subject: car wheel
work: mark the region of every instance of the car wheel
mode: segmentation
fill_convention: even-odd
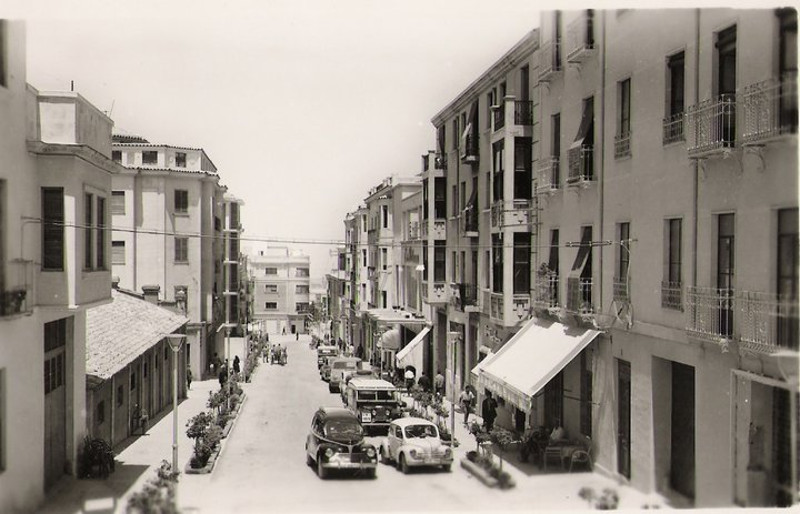
[[[370,468],[365,471],[365,477],[368,479],[375,479],[376,477],[376,468]]]
[[[390,458],[389,453],[387,448],[383,447],[381,449],[381,462],[384,464],[389,464],[391,459]]]
[[[451,464],[444,464],[446,465],[442,465],[442,470],[445,472],[451,472]]]
[[[324,479],[327,478],[328,474],[328,470],[323,466],[321,456],[318,455],[316,465],[317,463],[317,473],[320,479]]]
[[[403,474],[408,474],[410,471],[410,467],[409,467],[405,457],[402,453],[399,457],[399,460],[398,465]]]
[[[313,465],[314,463],[314,462],[311,456],[307,452],[306,457],[306,462],[309,467]]]

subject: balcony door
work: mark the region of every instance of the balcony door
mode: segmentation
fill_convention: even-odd
[[[719,293],[719,323],[718,332],[720,336],[730,337],[733,333],[733,299],[734,277],[734,214],[720,214],[718,218],[717,270],[717,286]]]
[[[617,461],[618,473],[629,479],[631,478],[631,457],[630,453],[631,421],[631,369],[630,362],[618,359],[618,394],[617,417],[618,415]]]
[[[736,66],[737,50],[736,52],[737,36],[735,25],[718,33],[716,46],[717,50],[717,92],[720,103],[718,108],[719,122],[714,124],[714,130],[720,130],[720,134],[713,134],[714,140],[727,144],[732,145],[735,140],[735,116]]]
[[[798,235],[798,208],[779,210],[778,215],[778,236],[777,291],[779,299],[778,325],[777,330],[778,342],[779,346],[797,349],[800,336],[798,325],[797,301],[798,297],[798,268],[800,264],[798,249],[800,242]]]

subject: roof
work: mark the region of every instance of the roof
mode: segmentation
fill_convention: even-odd
[[[87,310],[86,319],[87,332],[86,355],[86,374],[102,380],[108,379],[165,338],[166,334],[174,333],[190,321],[187,318],[120,290],[111,290],[112,302]]]
[[[354,413],[348,409],[341,407],[324,407],[320,406],[318,410],[320,412],[327,418],[357,419]]]
[[[396,419],[392,421],[392,423],[403,428],[404,428],[410,425],[431,425],[435,426],[435,424],[427,419],[415,417],[402,417]]]
[[[356,386],[367,388],[384,389],[396,389],[396,387],[391,383],[385,380],[376,378],[356,376],[353,376],[350,381],[349,384]]]

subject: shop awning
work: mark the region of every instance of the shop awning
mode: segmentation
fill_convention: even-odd
[[[431,327],[426,326],[402,349],[395,355],[396,368],[404,368],[410,365],[415,367],[415,369],[420,370],[424,369],[423,364],[424,346],[421,344],[431,329]]]
[[[379,347],[385,350],[399,350],[400,348],[401,337],[399,328],[394,328],[389,330],[382,334],[379,341],[378,346]]]
[[[532,319],[506,344],[494,355],[488,357],[472,370],[478,374],[478,387],[490,390],[521,410],[529,412],[531,408],[531,399],[590,343],[601,332],[594,330],[567,326],[560,323]]]
[[[485,365],[494,357],[495,353],[491,351],[488,347],[482,346],[480,350],[482,353],[486,353],[486,357],[477,363],[475,367],[471,370],[471,374],[472,374],[475,380],[478,380],[480,373]]]

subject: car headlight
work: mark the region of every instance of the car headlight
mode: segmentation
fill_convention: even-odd
[[[451,451],[450,448],[445,448],[443,453],[445,457],[449,457],[451,455]]]
[[[416,458],[417,457],[417,453],[416,449],[411,449],[409,453],[412,458]]]
[[[331,448],[327,448],[325,451],[325,457],[329,459],[335,454],[334,450]]]
[[[366,450],[366,453],[369,458],[375,457],[376,453],[374,448],[371,447]]]

